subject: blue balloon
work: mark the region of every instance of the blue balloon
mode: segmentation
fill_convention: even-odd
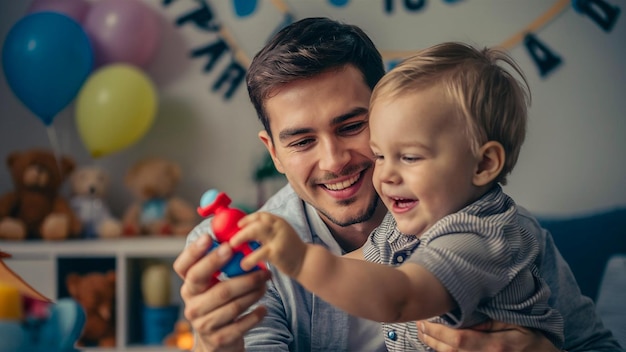
[[[51,124],[56,115],[68,105],[78,93],[93,67],[93,51],[89,38],[80,25],[68,16],[54,12],[38,12],[23,17],[10,30],[5,40],[2,58],[4,71],[9,85],[17,97],[47,126]]]
[[[256,10],[257,6],[257,0],[233,0],[233,4],[235,9],[235,13],[236,13],[238,17],[246,17],[250,15]]]

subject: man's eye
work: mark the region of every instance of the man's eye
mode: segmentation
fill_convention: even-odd
[[[309,139],[302,139],[289,144],[289,147],[298,149],[302,149],[313,143],[313,139],[307,138]]]
[[[340,133],[344,135],[354,135],[359,133],[364,130],[367,126],[367,122],[360,121],[358,122],[352,123],[342,126],[339,130]]]

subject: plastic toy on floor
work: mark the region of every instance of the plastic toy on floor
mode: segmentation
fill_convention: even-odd
[[[247,215],[240,209],[229,207],[231,200],[225,193],[212,189],[204,193],[200,201],[200,206],[197,210],[199,215],[206,217],[214,215],[211,221],[211,227],[215,236],[209,251],[216,249],[220,243],[227,241],[240,230],[237,224],[240,219]],[[217,272],[214,276],[217,280],[236,276],[249,272],[241,269],[240,264],[241,260],[247,255],[260,246],[258,242],[249,242],[233,249],[233,258],[222,268],[221,273]],[[265,269],[264,264],[260,263],[250,271]]]
[[[52,302],[29,285],[18,275],[11,270],[1,259],[11,256],[0,251],[0,352],[74,352],[78,351],[74,346],[83,328],[85,321],[85,316],[83,311],[76,301],[68,298],[60,299],[56,303]]]

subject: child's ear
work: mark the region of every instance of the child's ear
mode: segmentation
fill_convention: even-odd
[[[475,186],[484,186],[494,181],[498,177],[504,166],[506,156],[505,155],[504,147],[498,142],[494,141],[489,141],[482,146],[479,150],[479,162],[473,178],[473,182]]]

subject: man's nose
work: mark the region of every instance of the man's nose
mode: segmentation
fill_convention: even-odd
[[[321,141],[322,147],[321,149],[320,147],[319,164],[320,169],[334,173],[339,174],[350,161],[350,150],[345,144],[340,141],[332,139],[334,140]]]

